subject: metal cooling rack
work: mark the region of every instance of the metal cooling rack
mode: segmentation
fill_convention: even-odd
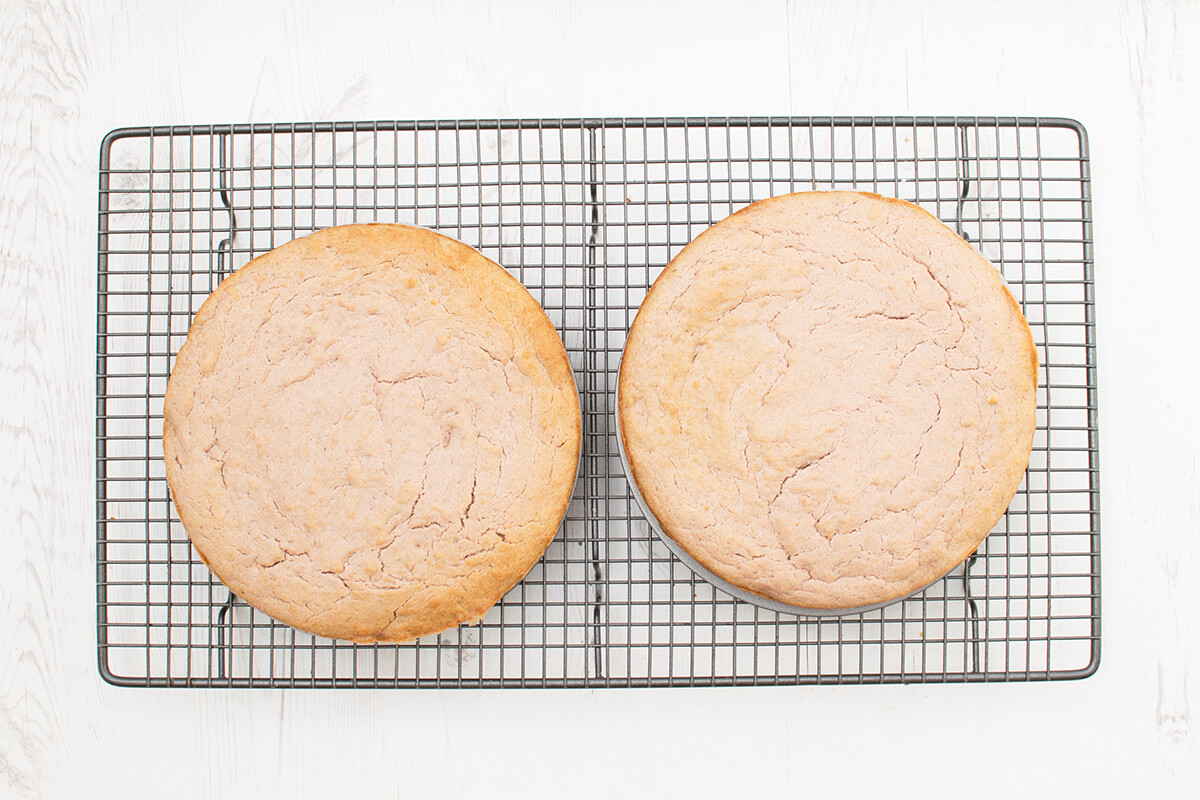
[[[1098,456],[1089,161],[1084,129],[1070,120],[997,118],[741,118],[411,122],[141,128],[114,131],[103,140],[100,153],[97,404],[97,580],[99,668],[108,682],[136,686],[451,687],[578,687],[1041,680],[1086,677],[1099,663],[1100,621]],[[1004,273],[1031,324],[1040,358],[1036,441],[1026,479],[1004,517],[973,558],[919,596],[881,610],[842,618],[800,618],[762,610],[717,592],[670,555],[636,511],[616,453],[613,398],[620,351],[639,302],[667,261],[704,228],[754,200],[800,189],[865,189],[919,203],[958,231]],[[275,622],[232,596],[197,559],[169,501],[159,439],[166,378],[195,311],[221,279],[253,257],[309,231],[351,221],[392,221],[431,227],[476,247],[522,280],[559,328],[577,375],[585,413],[582,469],[566,519],[542,561],[479,623],[403,645],[366,646],[314,637]]]

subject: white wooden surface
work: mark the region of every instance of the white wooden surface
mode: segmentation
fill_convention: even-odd
[[[1200,710],[1200,574],[1200,426],[1197,422],[1195,188],[1200,181],[1200,3],[700,2],[161,3],[0,1],[0,797],[396,796],[569,795],[837,796],[1114,797],[1200,797],[1200,752],[1192,709]],[[124,125],[290,120],[680,114],[903,114],[1072,115],[1087,125],[1092,143],[1102,450],[1104,653],[1099,674],[1083,682],[1029,685],[630,691],[373,692],[124,690],[102,684],[95,666],[93,426],[97,153],[104,132]]]

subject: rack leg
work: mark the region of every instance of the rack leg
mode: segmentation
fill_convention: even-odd
[[[218,175],[219,197],[229,217],[228,235],[217,244],[217,279],[222,281],[232,270],[232,258],[233,242],[237,232],[237,217],[231,200],[230,189],[232,182],[232,168],[228,165],[232,160],[232,152],[227,157],[227,147],[232,148],[232,142],[229,134],[218,134],[219,143],[218,154]]]
[[[226,680],[227,674],[232,672],[232,610],[236,596],[231,592],[223,605],[219,608],[217,616],[217,646],[218,650],[217,675],[218,680]],[[228,644],[226,631],[228,627]],[[229,664],[228,671],[226,665],[227,660]]]

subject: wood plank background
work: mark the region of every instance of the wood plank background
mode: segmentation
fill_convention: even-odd
[[[455,796],[493,792],[601,797],[613,792],[742,796],[770,792],[795,797],[886,795],[1193,797],[1200,795],[1200,751],[1192,709],[1199,708],[1200,583],[1195,556],[1200,535],[1200,432],[1194,187],[1200,182],[1200,3],[1194,2],[626,2],[237,2],[181,3],[0,0],[0,797]],[[311,120],[674,114],[1033,114],[1078,117],[1089,129],[1092,144],[1102,450],[1104,652],[1100,672],[1084,682],[1030,685],[627,691],[251,691],[121,690],[102,683],[95,665],[94,465],[96,167],[101,136],[114,127],[144,124]]]

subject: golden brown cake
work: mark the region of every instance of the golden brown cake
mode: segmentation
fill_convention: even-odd
[[[536,563],[554,535],[573,491],[580,446],[580,407],[562,340],[534,298],[507,272],[465,244],[426,230],[396,225],[350,225],[326,230],[292,241],[252,261],[220,284],[198,312],[172,370],[165,398],[163,441],[167,478],[179,516],[199,554],[221,580],[245,601],[285,623],[316,634],[358,641],[404,641],[478,619]]]
[[[916,205],[863,193],[814,191],[758,201],[699,235],[668,265],[643,302],[628,337],[619,375],[619,426],[633,479],[663,531],[713,574],[749,592],[803,609],[843,609],[882,603],[910,594],[946,573],[972,553],[1002,515],[1023,478],[1034,436],[1037,356],[1028,325],[997,270],[956,234]]]

